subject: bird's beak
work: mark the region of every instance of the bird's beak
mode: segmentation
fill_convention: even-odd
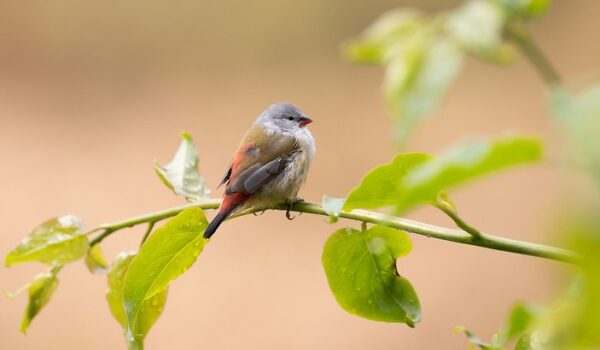
[[[301,117],[300,117],[299,121],[299,125],[303,127],[311,123],[312,123],[312,119],[309,118],[305,116]]]

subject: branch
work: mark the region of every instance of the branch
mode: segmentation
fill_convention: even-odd
[[[557,71],[539,48],[534,43],[524,29],[518,28],[514,25],[506,27],[505,33],[508,39],[515,43],[548,85],[561,84],[561,79]]]
[[[341,211],[339,217],[362,222],[382,225],[433,238],[459,243],[483,247],[491,249],[544,258],[564,262],[573,263],[577,261],[577,257],[573,252],[559,248],[538,244],[514,240],[482,233],[478,231],[480,235],[476,237],[462,230],[452,229],[428,224],[375,212],[357,209],[359,210]],[[202,201],[188,204],[142,215],[116,222],[102,225],[91,232],[104,231],[97,238],[92,241],[96,244],[100,241],[116,231],[141,224],[155,222],[175,216],[186,208],[197,207],[203,209],[217,209],[220,204],[220,199],[209,199]],[[297,212],[329,216],[322,206],[315,203],[303,202],[293,206],[292,210]],[[251,208],[228,218],[230,219],[258,212],[264,211],[265,208]],[[280,204],[265,209],[286,211],[287,205]]]

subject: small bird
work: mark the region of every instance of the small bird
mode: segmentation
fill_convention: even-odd
[[[233,157],[230,167],[223,178],[219,186],[226,184],[224,196],[218,213],[208,226],[204,233],[204,238],[210,238],[226,218],[236,211],[251,207],[264,208],[277,204],[286,203],[289,207],[301,201],[297,196],[300,188],[306,180],[308,170],[316,150],[314,138],[306,127],[312,120],[291,103],[283,102],[271,105],[261,114],[257,118],[254,124],[245,134],[239,147]],[[288,208],[286,216],[291,219]]]

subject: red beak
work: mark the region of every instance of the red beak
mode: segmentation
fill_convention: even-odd
[[[299,125],[303,127],[311,123],[312,123],[312,119],[311,119],[307,117],[301,117],[299,120]]]

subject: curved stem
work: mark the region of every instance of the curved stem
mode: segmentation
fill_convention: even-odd
[[[465,222],[458,214],[456,210],[455,210],[447,204],[443,202],[438,202],[434,205],[443,212],[454,221],[457,226],[463,230],[468,233],[475,239],[481,238],[482,234],[479,230]]]
[[[507,27],[505,32],[508,39],[515,43],[542,77],[548,85],[553,85],[561,83],[561,79],[557,71],[539,48],[534,43],[524,29],[512,25]]]
[[[353,210],[349,211],[341,211],[339,217],[346,219],[386,226],[433,238],[459,243],[483,247],[503,251],[549,259],[559,261],[573,263],[577,261],[577,257],[573,252],[559,248],[495,236],[480,232],[479,236],[475,237],[471,234],[462,230],[446,228],[366,210]],[[218,199],[209,199],[202,201],[188,204],[142,215],[120,221],[99,226],[98,229],[104,232],[91,242],[100,241],[116,231],[141,224],[155,222],[175,216],[186,208],[197,207],[203,209],[217,209],[222,201]],[[294,205],[292,211],[326,216],[330,216],[320,204],[303,202]],[[251,208],[231,216],[230,219],[262,211],[266,209],[285,211],[289,208],[285,203],[267,208]]]

